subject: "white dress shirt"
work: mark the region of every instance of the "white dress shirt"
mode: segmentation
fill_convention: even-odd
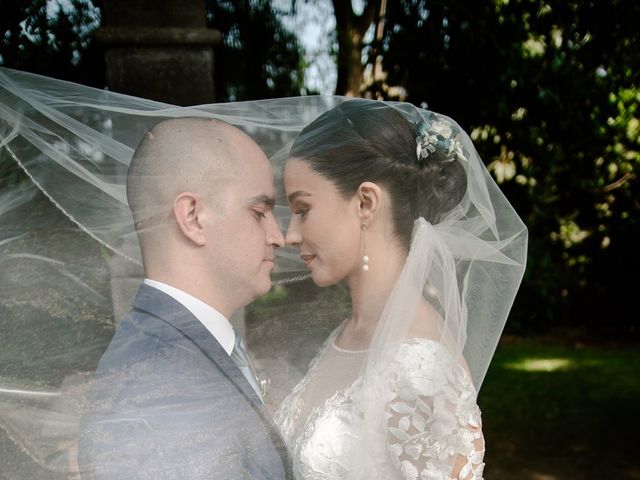
[[[235,332],[229,321],[219,312],[209,305],[179,289],[158,281],[145,278],[144,283],[169,295],[190,311],[204,326],[209,331],[228,354],[231,355],[235,342]]]

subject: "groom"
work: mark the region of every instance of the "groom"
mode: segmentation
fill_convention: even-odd
[[[100,361],[90,393],[88,409],[80,424],[79,463],[82,478],[111,479],[292,479],[287,449],[265,410],[257,383],[243,348],[242,339],[234,331],[228,320],[233,312],[270,290],[275,249],[284,243],[272,212],[274,195],[271,165],[259,147],[243,132],[221,121],[197,118],[182,118],[163,121],[148,132],[133,155],[127,179],[127,196],[139,238],[146,277],[129,312]]]

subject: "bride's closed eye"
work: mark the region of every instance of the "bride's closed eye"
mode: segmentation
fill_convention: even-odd
[[[309,211],[309,208],[301,207],[293,209],[293,213],[300,216],[301,219],[305,219]]]

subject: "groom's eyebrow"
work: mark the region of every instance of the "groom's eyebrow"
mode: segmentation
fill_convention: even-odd
[[[261,203],[265,205],[265,207],[272,210],[274,208],[275,204],[275,199],[272,197],[262,194],[264,195],[259,195],[250,199],[250,204],[254,205],[255,204]]]
[[[288,196],[288,202],[291,203],[297,198],[301,196],[311,196],[311,194],[307,192],[301,191],[297,191],[292,193]]]

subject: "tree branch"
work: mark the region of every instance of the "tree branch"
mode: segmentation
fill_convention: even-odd
[[[606,193],[616,189],[620,187],[627,182],[635,178],[635,174],[628,172],[621,177],[621,178],[614,182],[608,185],[607,185],[601,189],[602,193]]]

